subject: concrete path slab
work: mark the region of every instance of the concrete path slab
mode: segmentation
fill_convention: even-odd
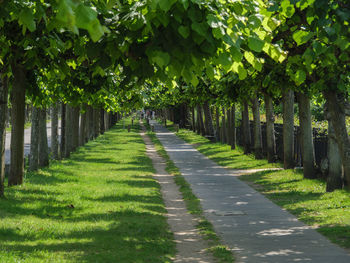
[[[238,174],[250,172],[242,170],[231,170],[221,167],[200,153],[189,144],[180,139],[174,134],[153,121],[154,127],[159,139],[170,157],[191,186],[195,195],[200,199],[207,218],[211,222],[224,243],[234,250],[237,258],[237,262],[254,263],[314,262],[321,263],[350,263],[350,255],[343,249],[333,244],[315,230],[299,221],[292,215],[276,205],[242,181],[237,178]]]

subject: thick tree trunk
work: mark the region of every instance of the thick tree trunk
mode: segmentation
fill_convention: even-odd
[[[80,123],[79,140],[79,145],[82,146],[85,144],[86,140],[86,132],[87,124],[86,126],[87,120],[87,112],[85,112],[80,114]]]
[[[232,126],[231,121],[232,123],[231,116],[232,118],[231,112],[231,108],[228,108],[226,112],[227,114],[227,144],[230,145],[231,145],[232,141]]]
[[[73,107],[67,104],[66,106],[66,110],[65,129],[65,154],[64,154],[66,158],[70,156],[70,154],[74,149],[73,141],[74,127],[73,121],[74,119],[73,114],[74,116],[74,111]]]
[[[46,107],[39,110],[39,165],[40,167],[44,167],[49,165],[49,153],[48,144],[47,131],[46,112]]]
[[[242,119],[242,128],[241,130],[243,138],[243,142],[244,154],[248,154],[251,153],[251,136],[249,118],[249,111],[248,102],[245,101],[243,104]]]
[[[51,114],[51,146],[52,158],[56,160],[60,159],[59,158],[59,149],[58,130],[58,109],[59,105],[60,104],[56,103],[54,105],[53,103]]]
[[[12,88],[11,100],[12,104],[12,114],[11,118],[12,122],[11,141],[11,154],[10,169],[10,173],[8,181],[9,186],[23,184],[24,166],[24,136],[25,114],[25,102],[26,80],[25,75],[26,73],[22,66],[13,67],[14,78]]]
[[[100,111],[101,110],[93,108],[95,109],[93,109],[94,128],[94,138],[97,138],[99,136],[100,132]]]
[[[235,149],[236,147],[236,123],[235,114],[236,108],[235,110],[235,106],[234,103],[232,107],[231,108],[231,112],[230,110],[231,116],[231,142],[230,146],[231,144],[231,149]]]
[[[72,151],[75,151],[79,146],[79,130],[80,112],[80,107],[74,106],[73,109],[73,116],[72,114],[73,120],[73,137],[72,139],[73,147]]]
[[[222,113],[223,111],[222,120],[222,143],[227,143],[227,134],[226,119],[226,112],[224,107],[222,107]]]
[[[263,155],[262,136],[261,124],[260,115],[260,106],[258,98],[257,97],[252,100],[253,120],[254,141],[254,152],[256,159],[263,159]]]
[[[350,183],[350,141],[346,126],[345,117],[344,104],[345,106],[345,100],[344,96],[333,91],[328,91],[323,93],[326,99],[331,121],[335,132],[336,138],[339,148],[344,170],[345,180],[348,186]]]
[[[212,117],[208,101],[205,101],[203,106],[205,118],[205,122],[206,130],[207,135],[212,136],[214,135],[214,131]]]
[[[31,131],[30,153],[29,158],[29,165],[28,170],[30,171],[34,171],[38,169],[39,165],[39,132],[40,114],[40,110],[36,107],[34,107],[32,112]]]
[[[94,137],[95,130],[94,127],[94,112],[93,107],[89,105],[88,108],[88,128],[89,140],[92,140]]]
[[[8,90],[7,79],[2,79],[2,77],[0,74],[0,197],[3,197],[4,195],[5,172],[5,149],[6,129],[6,125],[7,115],[8,107],[7,109],[8,99]]]
[[[205,128],[203,119],[202,106],[200,105],[199,104],[198,109],[199,120],[200,128],[200,134],[204,136],[205,134]]]
[[[274,123],[275,119],[273,105],[272,98],[267,94],[265,94],[265,101],[266,121],[266,130],[267,150],[267,159],[269,163],[275,162],[276,160],[275,156],[276,154],[276,143],[275,138]]]
[[[216,116],[215,114],[216,120],[216,141],[220,141],[221,136],[220,135],[220,126],[219,111],[219,107],[216,107],[215,111],[216,113],[215,112]]]
[[[200,134],[201,132],[200,117],[200,113],[201,111],[199,103],[197,106],[197,134]]]
[[[104,114],[104,109],[100,109],[100,130],[101,134],[104,134],[105,130]]]
[[[298,93],[297,96],[298,97],[299,113],[300,128],[301,136],[302,158],[303,162],[303,172],[305,178],[316,178],[315,165],[315,156],[313,140],[312,126],[311,113],[310,104],[310,100],[308,96],[302,93]]]
[[[193,132],[196,132],[195,119],[195,109],[196,108],[192,107],[192,128]]]
[[[287,169],[293,169],[294,167],[294,92],[291,90],[287,90],[283,95],[283,136],[284,168]]]
[[[63,158],[66,156],[66,104],[62,103],[61,106],[61,134],[60,151],[60,157]]]
[[[339,148],[336,139],[333,126],[331,121],[328,121],[328,154],[327,152],[328,160],[328,172],[326,190],[327,192],[331,192],[337,189],[342,189],[343,185],[342,170],[342,163]]]
[[[106,111],[104,111],[104,130],[107,131],[108,131],[110,127],[109,124],[109,113]]]

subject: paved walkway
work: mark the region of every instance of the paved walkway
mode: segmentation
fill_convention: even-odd
[[[257,263],[311,262],[324,263],[350,263],[350,255],[343,249],[331,243],[324,237],[310,227],[300,222],[292,215],[274,204],[262,195],[236,177],[244,171],[225,169],[207,158],[191,146],[167,130],[156,123],[152,122],[155,126],[155,130],[159,139],[169,155],[191,186],[195,195],[200,199],[207,218],[211,222],[224,243],[234,250],[238,262]]]

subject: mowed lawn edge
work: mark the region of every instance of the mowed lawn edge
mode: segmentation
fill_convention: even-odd
[[[67,159],[51,163],[51,166],[34,173],[26,173],[25,185],[6,188],[6,199],[0,199],[0,262],[139,262],[170,262],[175,253],[175,244],[165,217],[166,212],[160,191],[160,186],[152,177],[154,170],[151,160],[147,157],[144,143],[139,133],[139,125],[134,125],[129,134],[120,122],[109,131],[80,148]],[[127,120],[124,127],[131,123]]]
[[[306,224],[314,227],[317,231],[325,236],[334,243],[346,249],[350,252],[350,191],[345,189],[341,190],[337,190],[331,193],[326,193],[326,183],[324,179],[304,179],[302,170],[283,170],[271,171],[262,171],[247,175],[240,176],[239,179],[246,182],[256,190],[264,195],[276,204],[290,212]],[[231,150],[230,146],[219,143],[212,143],[207,139],[189,130],[181,129],[176,134],[178,137],[195,146],[200,152],[220,165],[233,169],[252,169],[280,167],[280,164],[268,164],[266,160],[257,160],[252,156],[248,155],[244,155],[242,149]]]

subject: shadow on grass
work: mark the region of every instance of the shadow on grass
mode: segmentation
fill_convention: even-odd
[[[44,251],[51,254],[66,254],[66,259],[70,259],[76,262],[156,262],[171,262],[170,257],[167,252],[174,247],[169,248],[169,244],[168,240],[172,234],[168,232],[160,232],[159,227],[166,228],[165,223],[162,216],[148,213],[139,213],[129,210],[122,212],[111,212],[108,216],[114,219],[112,223],[108,224],[106,228],[94,228],[90,229],[73,231],[69,233],[62,234],[58,237],[52,236],[50,242],[40,243],[35,246],[35,251]],[[18,241],[26,241],[35,240],[34,236],[30,236],[19,234],[17,229],[7,229],[5,230],[0,230],[0,246],[3,251],[9,251],[18,255],[24,259],[27,253],[33,253],[33,246],[30,244],[18,244]],[[87,219],[92,218],[102,221],[106,214],[99,215],[88,215]],[[17,241],[17,244],[6,243],[1,241]],[[45,233],[45,228],[41,230]]]

